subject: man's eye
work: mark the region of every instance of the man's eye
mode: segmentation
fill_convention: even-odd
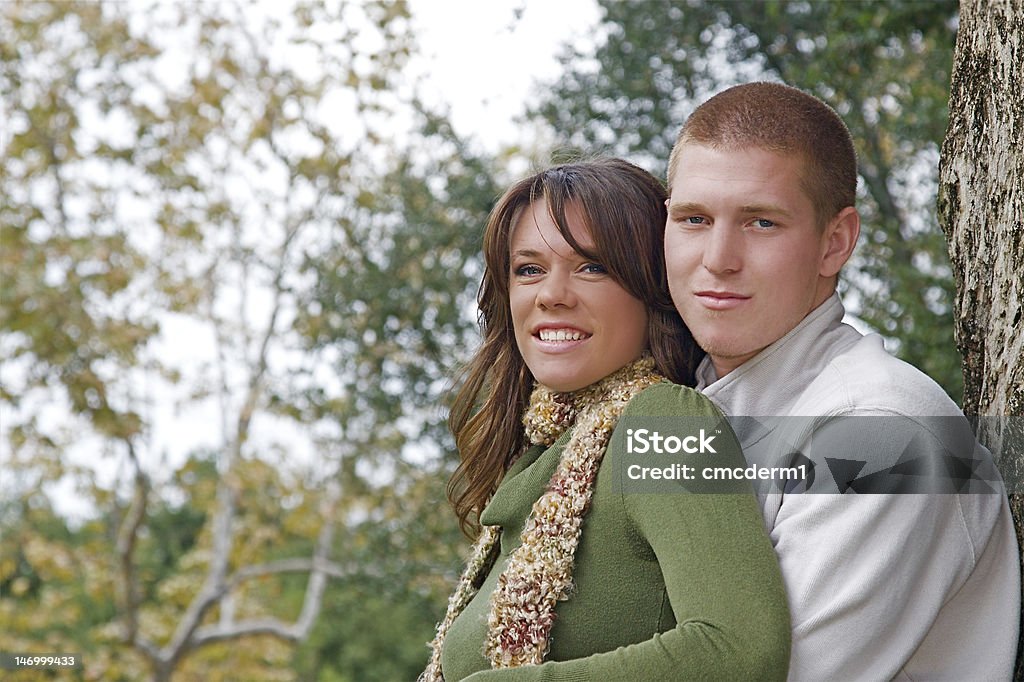
[[[765,219],[755,219],[753,222],[754,226],[760,229],[770,229],[775,227],[776,225],[773,221]]]

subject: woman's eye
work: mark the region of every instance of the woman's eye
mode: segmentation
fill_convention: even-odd
[[[607,274],[607,269],[603,265],[596,263],[587,263],[582,267],[582,271],[589,274]]]
[[[533,276],[541,273],[541,269],[535,265],[522,265],[515,268],[513,271],[516,276]]]

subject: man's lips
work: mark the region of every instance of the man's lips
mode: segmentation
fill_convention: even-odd
[[[694,293],[699,302],[706,307],[713,310],[728,310],[736,308],[740,306],[752,297],[728,291],[702,290]]]

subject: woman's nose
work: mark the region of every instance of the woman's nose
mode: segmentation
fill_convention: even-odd
[[[536,301],[537,305],[542,308],[571,307],[575,305],[576,299],[572,278],[570,273],[552,272],[547,274],[539,285]]]

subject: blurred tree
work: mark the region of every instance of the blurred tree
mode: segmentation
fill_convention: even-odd
[[[375,453],[373,475],[354,477],[355,469],[346,469],[346,485],[360,485],[364,500],[373,502],[361,511],[364,521],[347,525],[339,542],[347,548],[350,560],[374,565],[372,579],[341,583],[331,590],[322,624],[299,654],[297,668],[312,679],[369,680],[412,679],[424,668],[430,639],[461,566],[456,548],[469,548],[457,529],[451,509],[443,503],[445,480],[454,462],[455,446],[445,423],[443,406],[455,372],[477,339],[475,294],[482,268],[480,255],[487,214],[499,194],[492,163],[456,135],[444,118],[420,110],[418,139],[393,158],[390,171],[365,186],[356,214],[338,217],[341,227],[327,251],[306,263],[316,284],[311,302],[300,310],[297,325],[316,352],[330,352],[345,405],[341,408],[325,394],[308,395],[305,403],[319,418],[334,419],[347,435],[345,449]],[[351,636],[361,643],[360,654],[337,656],[338,644]],[[367,457],[350,457],[347,462],[367,464]]]
[[[441,404],[455,367],[476,339],[475,291],[482,268],[479,255],[488,211],[499,194],[488,159],[475,155],[453,132],[444,120],[422,111],[422,141],[395,158],[392,169],[360,193],[355,214],[338,217],[339,228],[324,255],[306,263],[316,283],[311,304],[300,310],[297,325],[314,349],[331,348],[344,394],[356,403],[341,411],[328,402],[309,401],[331,415],[345,414],[349,420],[343,423],[351,448],[362,439],[388,439],[403,443],[409,431],[429,435],[432,442],[419,440],[417,448],[431,447],[422,457],[435,457],[450,450],[451,442],[442,419]]]
[[[849,125],[857,147],[861,179],[862,242],[842,284],[850,311],[890,339],[898,355],[930,374],[958,402],[962,394],[962,378],[952,334],[953,285],[944,243],[933,212],[939,144],[945,127],[948,84],[957,19],[956,0],[897,0],[887,3],[705,0],[598,0],[604,12],[595,54],[581,48],[562,57],[565,71],[533,113],[551,123],[566,146],[628,155],[663,176],[674,138],[687,113],[700,101],[729,85],[757,79],[777,79],[811,92],[833,106]]]
[[[91,678],[138,679],[147,668],[154,679],[287,678],[291,645],[306,638],[316,624],[328,581],[398,576],[404,590],[435,601],[458,564],[450,543],[455,525],[439,503],[448,452],[438,407],[446,373],[472,335],[472,289],[482,212],[495,194],[485,165],[464,155],[441,120],[427,118],[429,143],[404,156],[387,150],[401,138],[402,106],[393,80],[410,53],[408,11],[403,1],[299,2],[278,8],[250,3],[119,5],[88,3],[11,2],[0,5],[0,155],[0,337],[3,482],[1,585],[5,586],[0,650],[81,651]],[[174,409],[216,423],[212,435],[159,432],[161,416]],[[71,498],[84,507],[78,527],[69,527],[54,503]],[[347,656],[334,640],[331,656]],[[430,636],[415,631],[417,648]]]

